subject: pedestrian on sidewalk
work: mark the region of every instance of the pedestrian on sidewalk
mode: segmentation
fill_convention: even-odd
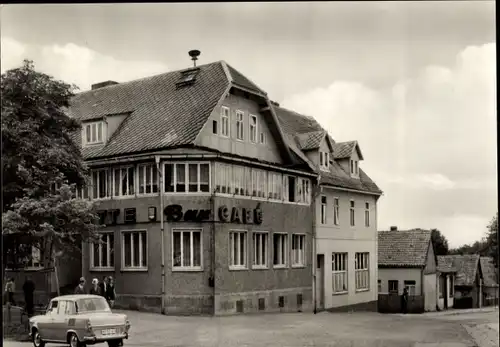
[[[402,298],[402,311],[405,315],[408,311],[407,307],[408,305],[408,289],[405,287],[403,291]]]
[[[107,276],[103,276],[103,278],[101,282],[99,284],[100,289],[101,293],[102,296],[108,300],[106,294],[107,294],[108,284],[108,278]]]
[[[109,276],[108,281],[106,296],[106,298],[111,308],[113,308],[116,296],[115,287],[115,282],[112,276]]]
[[[14,297],[15,288],[14,277],[13,279],[12,277],[8,279],[5,286],[4,294],[6,298],[8,304],[12,305],[10,306],[15,306],[15,302]]]
[[[101,295],[101,291],[99,286],[99,282],[97,278],[94,278],[92,281],[92,286],[89,292],[90,294],[97,295]]]
[[[34,297],[35,285],[33,281],[31,280],[30,276],[27,276],[25,281],[23,285],[23,289],[25,301],[26,306],[25,309],[29,317],[33,316],[34,306]]]
[[[81,277],[79,281],[79,285],[75,288],[75,290],[74,294],[86,294],[85,285],[85,278],[83,277]]]

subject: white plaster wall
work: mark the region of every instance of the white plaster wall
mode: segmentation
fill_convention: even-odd
[[[429,274],[424,276],[424,284],[423,288],[425,297],[424,298],[424,307],[425,311],[435,311],[437,303],[437,296],[436,291],[438,287],[437,284],[437,278],[436,274]]]
[[[403,292],[405,280],[411,280],[415,281],[416,286],[415,291],[415,295],[421,295],[421,278],[421,269],[405,268],[378,268],[378,279],[381,280],[381,294],[388,294],[388,280],[397,280],[399,283],[398,288],[400,296]]]

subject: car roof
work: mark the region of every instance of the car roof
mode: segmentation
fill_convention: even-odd
[[[71,295],[64,295],[53,298],[52,300],[60,301],[61,300],[65,300],[72,301],[80,299],[98,298],[102,298],[102,296],[89,294],[73,294]]]

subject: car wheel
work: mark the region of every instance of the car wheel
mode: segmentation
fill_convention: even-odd
[[[75,333],[71,333],[68,340],[70,347],[81,347],[85,346],[85,344],[80,342],[77,335]]]
[[[123,346],[123,340],[121,339],[117,339],[119,340],[112,340],[108,341],[108,346],[111,347],[116,347]]]
[[[45,346],[45,342],[41,339],[41,337],[38,331],[39,330],[35,330],[33,334],[33,340],[32,338],[33,346],[36,347],[43,347]]]

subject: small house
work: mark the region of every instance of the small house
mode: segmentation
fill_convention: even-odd
[[[483,298],[482,302],[483,306],[498,305],[499,292],[498,277],[498,269],[494,267],[493,258],[489,257],[480,257],[480,264],[483,275]]]
[[[453,263],[453,258],[446,256],[437,256],[437,262],[438,260],[437,269],[438,274],[437,289],[438,297],[437,301],[439,310],[444,310],[453,307],[454,301],[454,290],[455,278],[457,270]]]

